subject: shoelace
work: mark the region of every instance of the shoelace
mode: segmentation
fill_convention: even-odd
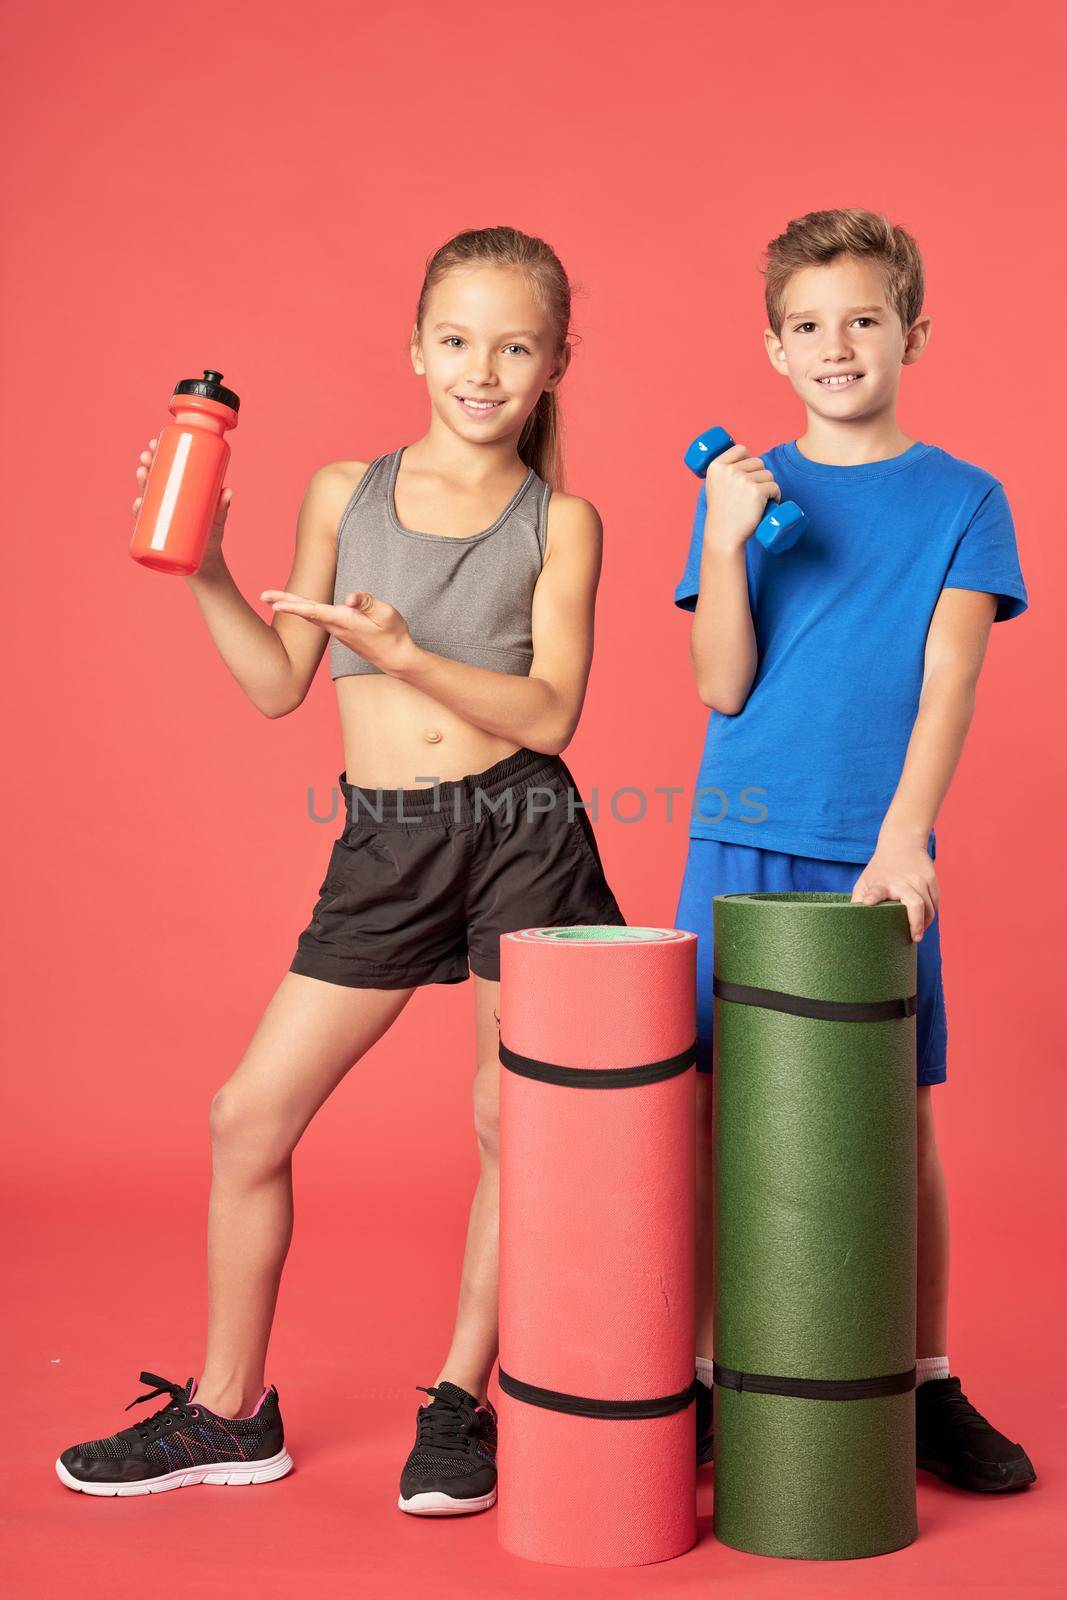
[[[185,1418],[188,1414],[185,1408],[187,1403],[188,1385],[181,1385],[143,1370],[139,1376],[140,1382],[157,1385],[150,1392],[137,1397],[127,1405],[125,1410],[169,1392],[171,1400],[156,1413],[133,1424],[140,1436],[144,1437],[153,1432],[160,1432],[163,1428],[172,1426],[176,1420]]]
[[[948,1417],[952,1422],[972,1423],[976,1420],[981,1424],[985,1420],[961,1390],[950,1390],[936,1396],[935,1405],[931,1409],[937,1418]]]
[[[460,1444],[467,1433],[473,1420],[473,1412],[469,1406],[446,1395],[441,1395],[436,1387],[414,1386],[432,1396],[435,1403],[420,1407],[417,1420],[417,1444],[442,1446],[446,1448]]]

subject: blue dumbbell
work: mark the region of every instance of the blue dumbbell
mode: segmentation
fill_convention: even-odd
[[[755,535],[767,550],[775,554],[784,552],[795,544],[806,526],[806,517],[798,505],[792,501],[780,503],[772,501],[769,508],[755,530]],[[735,442],[725,429],[715,426],[705,431],[692,442],[684,457],[685,464],[700,478],[704,478],[711,462],[732,446]]]

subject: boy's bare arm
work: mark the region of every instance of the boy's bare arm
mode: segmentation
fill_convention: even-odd
[[[928,837],[957,766],[974,709],[977,683],[997,605],[997,596],[982,591],[948,588],[942,591],[927,634],[922,691],[900,779],[879,835],[914,841],[925,850]]]
[[[707,472],[707,514],[702,547],[699,588],[690,637],[690,657],[701,700],[709,707],[732,716],[742,710],[757,672],[758,653],[748,591],[745,546],[766,510],[768,499],[781,498],[776,483],[760,457],[749,457],[744,445],[735,444],[712,463]]]
[[[744,706],[756,672],[758,657],[748,592],[745,549],[743,544],[730,546],[717,543],[706,535],[701,559],[700,584],[690,635],[690,657],[700,698],[709,708],[735,716]]]
[[[907,907],[911,939],[918,942],[933,921],[941,901],[935,866],[928,852],[929,834],[956,767],[974,710],[976,686],[997,604],[995,595],[979,591],[944,589],[928,629],[922,690],[901,776],[880,830],[876,849],[853,888],[852,900],[870,904],[889,899],[899,900]]]
[[[253,705],[271,719],[292,712],[305,697],[329,638],[322,630],[300,617],[279,613],[268,623],[243,597],[228,568],[217,539],[211,542],[200,570],[186,579],[203,615],[212,638],[227,667]],[[341,501],[354,487],[349,468],[347,476],[336,463],[316,470],[308,483],[298,517],[294,557],[287,586],[315,600],[332,601],[336,569],[336,530]]]

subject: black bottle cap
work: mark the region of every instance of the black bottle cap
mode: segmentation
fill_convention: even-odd
[[[222,373],[211,369],[205,369],[202,379],[183,379],[175,386],[174,394],[186,394],[195,395],[210,399],[230,407],[236,412],[239,408],[240,401],[236,393],[221,384]]]

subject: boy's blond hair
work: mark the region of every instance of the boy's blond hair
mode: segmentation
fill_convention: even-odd
[[[766,310],[770,325],[776,335],[781,335],[786,284],[794,272],[807,267],[827,264],[839,255],[846,254],[875,261],[883,271],[890,300],[906,332],[921,313],[924,293],[924,274],[921,254],[913,237],[904,228],[894,225],[885,215],[860,208],[813,211],[790,221],[785,231],[768,244],[764,269]]]

